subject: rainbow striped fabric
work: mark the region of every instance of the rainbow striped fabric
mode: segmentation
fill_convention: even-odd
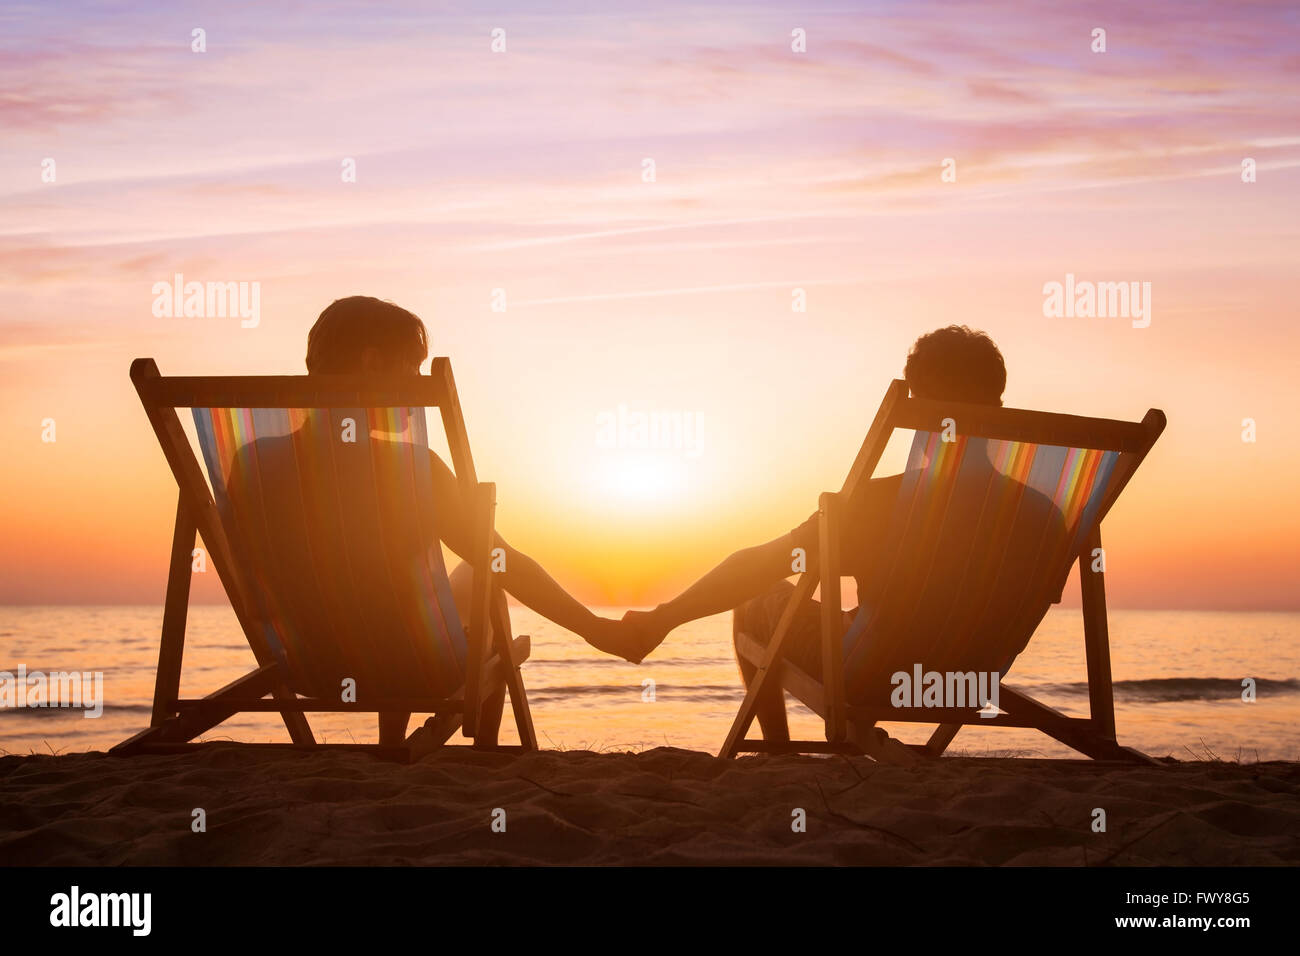
[[[847,691],[851,700],[887,700],[890,674],[921,664],[928,671],[998,670],[1004,675],[1060,592],[1110,485],[1119,452],[957,436],[945,441],[942,433],[917,431],[914,438],[886,535],[879,543],[886,556],[880,580],[860,597],[859,610],[843,639]]]
[[[250,608],[299,694],[337,698],[345,678],[356,681],[357,699],[398,696],[448,696],[464,682],[466,637],[454,603],[438,537],[424,408],[302,409],[194,408],[193,414],[201,450],[225,531],[254,607]]]

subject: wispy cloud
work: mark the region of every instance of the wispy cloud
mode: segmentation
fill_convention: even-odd
[[[530,307],[587,302],[645,299],[767,289],[826,286],[835,285],[857,285],[869,280],[861,276],[855,277],[811,279],[801,278],[678,288],[585,294],[511,301],[510,308]]]

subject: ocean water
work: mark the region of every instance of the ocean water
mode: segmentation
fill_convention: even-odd
[[[1300,614],[1115,610],[1109,616],[1119,742],[1158,756],[1249,761],[1300,759]],[[608,657],[527,609],[512,608],[514,631],[532,635],[532,656],[522,670],[539,739],[546,749],[639,750],[665,745],[717,753],[742,699],[742,688],[731,647],[729,616],[721,615],[682,626],[640,667]],[[56,708],[0,708],[0,751],[19,754],[104,750],[149,724],[162,607],[98,607],[0,607],[0,670],[103,672],[103,716],[87,719],[80,710]],[[1081,616],[1077,610],[1053,608],[1005,681],[1068,714],[1087,716],[1087,692]],[[181,696],[203,696],[252,669],[255,662],[229,607],[194,605],[189,613]],[[1079,756],[1035,730],[966,728],[948,751],[974,755]],[[286,742],[288,733],[275,715],[243,715],[228,721],[202,738]],[[374,742],[375,718],[361,715],[311,715],[318,741]],[[798,735],[821,737],[820,720],[791,700],[791,730]],[[887,724],[891,732],[907,741],[923,741],[931,725]],[[1256,702],[1242,701],[1242,680],[1255,680]],[[517,742],[508,708],[501,741]],[[601,611],[618,617],[621,608]]]

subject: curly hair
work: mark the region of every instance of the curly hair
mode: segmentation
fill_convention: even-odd
[[[904,376],[911,392],[915,397],[1000,405],[1006,382],[1006,370],[1003,358],[997,346],[986,333],[963,326],[952,325],[927,333],[916,340],[907,357]]]
[[[308,372],[325,374],[359,372],[363,352],[368,348],[376,348],[389,363],[418,365],[428,356],[428,337],[424,324],[416,315],[390,302],[367,296],[353,296],[335,300],[320,315],[309,333],[306,360]]]

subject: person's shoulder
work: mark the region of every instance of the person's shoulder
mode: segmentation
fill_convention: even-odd
[[[254,449],[259,452],[277,452],[291,448],[293,444],[293,435],[287,434],[283,435],[265,435],[257,437],[253,442],[248,443],[245,447]]]
[[[294,454],[292,436],[282,435],[271,436],[260,436],[239,446],[234,453],[234,461],[241,466],[256,464],[258,472],[275,470],[281,463],[292,461]],[[246,473],[248,469],[244,467],[236,468],[237,473]]]
[[[1055,509],[1056,507],[1052,499],[1040,489],[1028,484],[1021,482],[1024,486],[1022,494],[1022,507],[1027,507],[1037,510]],[[1016,479],[1007,478],[1015,482]]]
[[[904,477],[903,473],[896,474],[872,478],[867,484],[868,488],[873,489],[873,493],[880,494],[884,494],[896,492],[902,484]]]
[[[1005,480],[1022,485],[1017,510],[1018,522],[1029,526],[1040,527],[1043,522],[1058,523],[1064,521],[1064,514],[1049,495],[1030,484],[1018,481],[1008,476]]]
[[[874,507],[891,506],[897,498],[904,479],[904,473],[871,478],[862,484],[850,498],[851,506],[854,510],[870,509]]]

